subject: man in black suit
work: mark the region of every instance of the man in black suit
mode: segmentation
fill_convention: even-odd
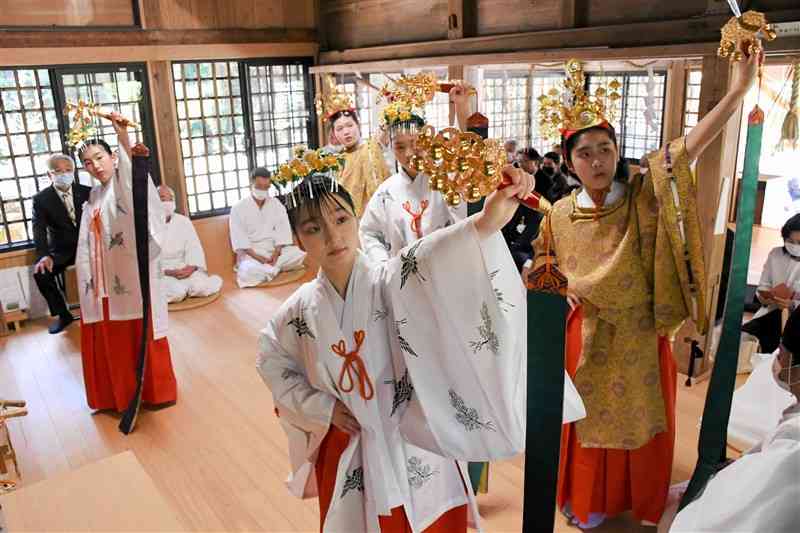
[[[56,284],[56,277],[69,266],[74,265],[83,205],[89,199],[90,187],[74,182],[74,163],[69,156],[62,154],[54,154],[48,161],[49,173],[53,185],[41,191],[33,197],[33,216],[32,220],[37,259],[35,266],[34,278],[41,293],[47,301],[51,315],[58,318],[48,329],[51,334],[59,333],[74,321],[62,294]]]

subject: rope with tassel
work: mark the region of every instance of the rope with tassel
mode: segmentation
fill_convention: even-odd
[[[796,60],[792,66],[793,71],[792,80],[792,90],[786,117],[784,119],[781,130],[781,137],[777,149],[780,150],[797,150],[800,137],[800,130],[798,123],[800,120],[800,110],[798,107],[798,101],[800,98],[800,60]]]

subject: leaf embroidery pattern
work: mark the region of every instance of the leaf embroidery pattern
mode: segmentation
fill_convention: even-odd
[[[407,468],[408,480],[411,487],[415,489],[421,489],[431,478],[439,473],[439,469],[431,469],[430,465],[424,464],[421,459],[415,456],[411,456],[407,462]]]
[[[123,232],[118,232],[111,237],[109,244],[109,251],[115,247],[124,247],[124,239]]]
[[[416,257],[416,251],[424,240],[419,240],[408,250],[407,254],[401,254],[401,290],[411,274],[415,275],[419,281],[426,281],[424,277],[419,272],[419,268]]]
[[[481,324],[477,327],[480,337],[478,341],[469,341],[474,354],[476,354],[486,346],[494,355],[498,355],[499,349],[499,340],[494,331],[491,317],[489,313],[488,305],[484,302],[482,305],[480,313],[481,317]]]
[[[464,426],[467,431],[473,431],[479,429],[491,431],[496,431],[492,421],[481,421],[478,413],[476,409],[468,407],[463,400],[453,389],[449,389],[450,403],[456,412],[455,417],[458,422]]]
[[[400,405],[411,400],[413,393],[413,386],[411,383],[408,369],[406,369],[402,378],[399,380],[392,379],[385,382],[387,384],[392,384],[394,389],[393,402],[390,416],[394,415]]]
[[[395,326],[398,340],[401,350],[415,357],[420,357],[414,350],[411,346],[409,342],[404,338],[400,332],[400,326],[405,326],[407,323],[407,319],[403,319],[401,320],[395,321]]]
[[[374,232],[368,232],[367,234],[379,242],[387,252],[391,252],[391,243],[387,241],[385,235],[381,232],[378,231]]]
[[[120,296],[130,294],[130,292],[122,283],[118,275],[114,275],[114,284],[112,288],[114,294]]]
[[[287,324],[294,327],[298,337],[305,335],[315,340],[316,338],[314,334],[310,329],[307,323],[304,318],[303,310],[301,308],[299,316],[291,319]]]
[[[507,313],[511,308],[515,307],[515,305],[505,300],[503,293],[499,288],[493,287],[494,292],[500,309]],[[494,271],[489,274],[490,281],[493,281],[494,279],[500,271],[499,269]]]
[[[302,376],[302,373],[298,371],[291,369],[288,368],[283,370],[281,377],[284,381],[298,377]]]
[[[376,322],[387,318],[388,316],[388,311],[380,309],[378,309],[374,312],[373,316],[373,320]]]
[[[364,489],[363,472],[363,467],[359,466],[353,470],[350,474],[347,474],[341,498],[344,498],[347,493],[353,490],[363,493]]]
[[[385,191],[380,192],[376,195],[378,199],[381,203],[382,207],[385,208],[386,203],[389,202],[393,201],[393,198],[389,191],[383,190]]]

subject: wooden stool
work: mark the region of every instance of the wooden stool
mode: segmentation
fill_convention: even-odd
[[[16,332],[20,331],[22,327],[22,323],[27,320],[28,316],[26,311],[17,309],[17,310],[10,311],[4,312],[4,321],[6,325],[13,325]]]
[[[8,474],[7,460],[10,460],[13,465],[17,477],[20,477],[19,467],[6,422],[7,419],[24,416],[28,414],[27,410],[24,408],[26,404],[22,401],[0,400],[0,474]]]

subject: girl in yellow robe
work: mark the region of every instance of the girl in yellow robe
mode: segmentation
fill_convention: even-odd
[[[604,519],[630,510],[644,524],[655,525],[663,512],[671,476],[675,437],[676,367],[671,354],[671,337],[686,319],[691,317],[701,330],[705,327],[704,272],[701,236],[696,207],[696,187],[689,166],[715,138],[741,102],[757,73],[757,56],[735,65],[736,75],[729,91],[685,138],[675,140],[648,156],[649,170],[623,181],[617,172],[620,157],[615,130],[601,117],[587,124],[577,105],[573,108],[577,126],[562,128],[562,149],[569,170],[580,179],[584,187],[556,203],[543,222],[540,235],[535,242],[536,268],[550,258],[568,278],[571,312],[567,327],[566,367],[586,405],[587,417],[566,427],[562,434],[558,506],[573,523],[583,528],[597,527]]]

